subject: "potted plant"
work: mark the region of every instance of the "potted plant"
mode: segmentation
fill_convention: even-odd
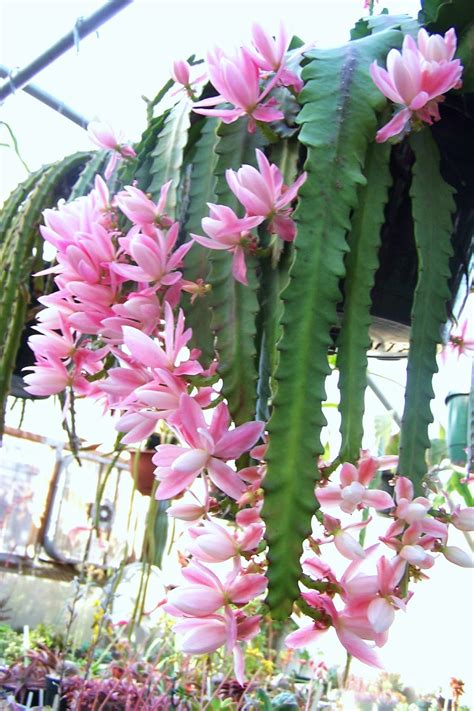
[[[162,420],[179,442],[159,444],[154,459],[158,501],[179,497],[168,514],[191,522],[189,552],[192,557],[183,568],[183,585],[169,591],[168,605],[187,653],[211,652],[224,645],[234,653],[237,681],[243,683],[242,644],[256,635],[263,613],[284,620],[295,610],[310,621],[285,639],[289,648],[305,645],[331,627],[348,653],[376,666],[376,652],[364,639],[381,646],[398,609],[409,602],[411,580],[420,578],[439,552],[458,565],[471,565],[467,553],[447,544],[448,524],[470,531],[473,512],[434,508],[425,491],[433,377],[448,301],[452,303],[472,232],[472,174],[465,173],[465,155],[474,156],[473,59],[470,49],[474,11],[468,2],[455,4],[424,1],[418,19],[383,14],[358,22],[347,45],[331,50],[307,49],[281,31],[276,38],[254,26],[251,46],[230,54],[219,48],[208,55],[209,83],[198,92],[189,63],[175,62],[174,79],[182,91],[171,109],[159,104],[169,85],[150,103],[149,122],[136,148],[120,143],[109,128],[95,124],[89,128],[96,143],[111,150],[112,163],[98,175],[98,155],[88,160],[72,193],[85,192],[84,198],[45,211],[42,235],[58,249],[57,292],[46,299],[39,335],[29,340],[38,360],[27,379],[29,391],[40,395],[69,391],[71,396],[102,397],[111,408],[123,411],[118,424],[127,445],[147,439]],[[368,352],[373,348],[372,313],[389,322],[394,318],[378,308],[385,270],[398,243],[400,229],[410,244],[409,263],[398,263],[397,270],[411,275],[404,303],[410,312],[407,383],[398,457],[387,462],[361,452]],[[373,576],[364,576],[353,563],[369,554],[347,529],[369,525],[369,508],[390,512],[391,522]],[[331,461],[325,460],[321,438],[326,379],[335,366],[339,374],[341,449]],[[328,542],[352,565],[339,577],[320,558]],[[378,468],[396,468],[394,497],[377,489]],[[224,508],[236,517],[232,534],[213,519]],[[437,128],[453,126],[466,138],[461,157],[449,132]],[[211,565],[232,560],[233,574],[222,579]],[[23,254],[24,244],[10,226],[11,255]],[[14,195],[5,205],[7,226],[20,199]],[[180,500],[199,479],[201,498]],[[265,604],[252,613],[252,601],[268,589]],[[342,519],[364,509],[364,519],[353,524]],[[34,209],[27,198],[23,210]]]
[[[156,480],[154,474],[155,466],[151,460],[156,452],[156,447],[161,443],[161,438],[157,435],[153,434],[147,439],[144,449],[135,451],[131,453],[130,464],[130,472],[134,480],[134,487],[143,495],[150,496]]]

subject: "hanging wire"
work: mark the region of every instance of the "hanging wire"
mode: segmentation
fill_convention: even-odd
[[[108,2],[87,18],[79,18],[75,24],[73,30],[59,40],[42,54],[25,67],[15,72],[13,76],[9,74],[7,79],[0,87],[0,103],[17,90],[23,88],[37,74],[72,47],[77,46],[79,41],[91,33],[132,2],[134,0],[110,0]]]

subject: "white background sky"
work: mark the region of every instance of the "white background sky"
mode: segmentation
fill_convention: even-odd
[[[363,0],[315,0],[285,2],[258,0],[199,2],[136,0],[99,30],[98,36],[92,35],[82,41],[78,52],[71,50],[33,80],[88,118],[99,118],[124,131],[126,138],[137,140],[145,124],[145,105],[140,96],[152,97],[168,78],[172,60],[193,54],[204,57],[206,49],[215,44],[226,49],[249,41],[251,23],[255,20],[274,33],[282,19],[289,32],[299,35],[306,42],[314,41],[320,46],[336,45],[348,40],[350,28],[363,13]],[[388,646],[381,653],[388,670],[400,672],[404,681],[426,691],[443,687],[447,692],[450,676],[458,676],[466,680],[468,693],[472,696],[472,574],[442,561],[430,573],[431,582],[420,583],[406,615],[399,611]],[[87,16],[104,3],[73,0],[44,1],[40,0],[0,0],[0,62],[12,68],[24,66],[71,29],[79,16]],[[0,120],[7,122],[16,134],[22,155],[31,170],[91,145],[84,131],[22,92],[17,92],[0,107]],[[0,200],[27,174],[12,151],[0,147]],[[416,0],[386,0],[384,4],[393,13],[406,12],[415,15],[420,7]],[[337,645],[329,645],[326,650],[335,659]],[[7,133],[0,126],[0,143],[7,139]],[[359,675],[367,674],[363,665],[355,665]],[[451,542],[465,547],[462,536]]]

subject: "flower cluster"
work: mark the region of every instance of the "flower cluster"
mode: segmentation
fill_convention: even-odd
[[[377,133],[376,140],[381,143],[391,137],[403,137],[409,129],[417,128],[422,122],[430,124],[440,119],[438,104],[444,100],[444,94],[452,88],[460,88],[463,68],[459,59],[453,59],[456,49],[456,37],[454,29],[448,30],[443,38],[439,35],[429,35],[423,28],[419,30],[417,43],[409,34],[405,36],[401,52],[392,48],[387,56],[387,69],[382,69],[374,61],[370,68],[372,79],[381,92],[396,104],[404,107]]]
[[[135,186],[128,186],[112,198],[103,179],[97,175],[94,188],[88,196],[44,213],[43,238],[56,248],[56,265],[47,271],[55,274],[56,291],[44,298],[37,333],[29,341],[37,360],[26,380],[29,392],[46,396],[68,390],[76,394],[102,400],[107,408],[121,411],[117,426],[126,444],[142,441],[155,431],[160,420],[174,433],[177,444],[160,444],[154,457],[159,485],[155,495],[162,500],[182,495],[199,477],[205,489],[199,504],[180,504],[170,509],[170,515],[182,516],[193,521],[193,562],[182,570],[186,586],[170,592],[167,611],[182,618],[176,627],[184,636],[183,648],[188,652],[211,651],[225,643],[235,655],[237,676],[243,683],[243,655],[239,642],[250,639],[258,631],[260,616],[245,613],[244,605],[264,591],[267,581],[257,557],[265,529],[258,513],[260,471],[257,466],[236,467],[235,462],[251,450],[257,457],[260,450],[255,446],[263,434],[264,422],[251,422],[233,426],[227,405],[213,385],[217,362],[213,362],[206,371],[199,362],[199,351],[187,348],[192,335],[179,304],[182,290],[197,295],[202,286],[186,281],[180,271],[185,254],[195,245],[192,240],[176,247],[179,225],[166,215],[166,199],[170,184],[164,185],[157,204]],[[223,495],[243,509],[236,517],[240,532],[233,534],[211,520],[210,512],[218,496]],[[222,579],[207,567],[208,563],[232,561],[232,570]],[[274,172],[269,172],[268,181],[274,181]],[[274,190],[274,182],[270,182],[267,192]]]
[[[306,179],[305,171],[291,186],[284,185],[282,173],[275,164],[270,164],[263,152],[257,149],[256,153],[258,169],[244,164],[238,171],[226,170],[226,178],[228,185],[245,209],[246,215],[240,219],[230,207],[209,203],[210,215],[202,220],[202,227],[207,236],[191,235],[196,242],[210,249],[228,251],[233,254],[232,271],[234,278],[242,284],[247,284],[247,272],[245,260],[245,253],[255,253],[258,245],[258,237],[250,231],[267,221],[267,230],[272,235],[276,235],[285,241],[293,241],[296,235],[296,227],[291,215],[293,211],[291,205],[296,198],[299,189]]]
[[[380,537],[380,542],[396,552],[395,556],[389,558],[385,553],[379,554],[372,574],[361,572],[361,567],[367,561],[374,560],[380,544],[376,543],[366,549],[348,533],[349,529],[363,529],[370,523],[370,519],[342,527],[341,520],[320,512],[318,517],[324,531],[323,538],[312,537],[302,561],[303,577],[301,612],[313,619],[312,623],[290,634],[285,643],[291,648],[303,647],[315,641],[324,632],[333,627],[341,643],[352,656],[372,666],[382,666],[373,646],[380,647],[385,644],[397,610],[404,610],[413,594],[409,589],[409,582],[426,576],[422,571],[432,567],[436,561],[433,553],[440,552],[451,562],[464,567],[471,567],[473,563],[469,555],[455,546],[447,546],[448,521],[461,530],[474,530],[474,511],[470,509],[456,510],[450,515],[441,513],[436,517],[430,514],[431,505],[427,497],[414,497],[413,484],[406,477],[396,476],[394,491],[395,500],[386,492],[369,487],[379,466],[394,465],[383,457],[381,461],[368,457],[360,459],[358,468],[346,463],[340,468],[340,486],[330,484],[316,489],[316,495],[322,507],[338,506],[343,513],[352,515],[356,510],[370,507],[389,513],[392,520],[385,535]],[[333,542],[340,555],[352,561],[339,578],[322,559],[321,545]],[[339,610],[335,604],[336,595],[342,604]]]
[[[219,95],[204,99],[194,104],[193,110],[200,115],[219,117],[224,123],[231,123],[242,117],[248,117],[248,132],[255,132],[257,123],[267,123],[284,119],[284,114],[274,96],[269,98],[270,93],[276,86],[287,87],[297,94],[304,84],[295,72],[289,69],[288,65],[292,58],[288,52],[289,40],[283,26],[280,26],[278,37],[274,38],[263,30],[260,26],[255,24],[252,31],[252,48],[240,47],[233,55],[227,54],[219,47],[207,54],[207,63],[210,80]],[[231,104],[233,108],[209,108],[223,103]],[[180,76],[186,81],[187,77],[184,73]]]

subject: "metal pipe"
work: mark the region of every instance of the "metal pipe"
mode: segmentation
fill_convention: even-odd
[[[396,411],[391,405],[391,404],[376,384],[371,376],[367,374],[367,385],[373,392],[387,411],[391,412],[393,416],[393,420],[400,429],[401,426],[401,421],[400,417]]]
[[[78,18],[73,30],[59,40],[51,47],[25,67],[19,70],[0,86],[0,103],[15,91],[23,88],[37,74],[72,47],[76,46],[78,41],[91,33],[133,1],[134,0],[111,0],[87,18]]]
[[[89,120],[68,106],[63,102],[35,84],[31,83],[22,88],[23,91],[48,106],[73,122],[82,128],[87,129]],[[4,65],[0,64],[0,78],[8,78],[12,76],[12,72]]]

